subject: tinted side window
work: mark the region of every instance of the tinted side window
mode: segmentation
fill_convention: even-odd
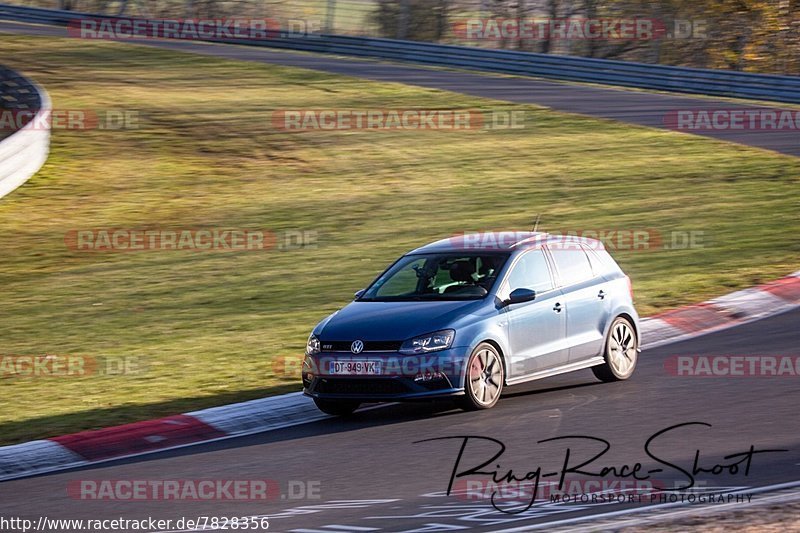
[[[603,273],[622,272],[619,266],[616,262],[606,250],[597,250],[596,255],[599,260],[601,264],[602,270]]]
[[[593,274],[596,276],[602,275],[609,270],[609,267],[603,265],[602,261],[596,252],[591,249],[586,249],[584,246],[584,250],[590,262]]]
[[[552,289],[553,285],[544,253],[540,250],[531,250],[522,255],[513,268],[509,275],[508,281],[509,289],[509,293],[518,288],[525,288],[534,290],[537,292],[543,292]]]
[[[580,247],[558,247],[550,249],[559,272],[562,284],[566,286],[581,282],[593,278],[591,266],[585,252]]]

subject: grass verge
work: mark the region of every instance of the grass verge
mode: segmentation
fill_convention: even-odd
[[[123,376],[94,375],[77,378],[32,378],[0,374],[0,443],[4,444],[164,415],[298,389],[298,378],[282,360],[299,360],[308,332],[319,319],[344,304],[396,255],[431,240],[467,230],[526,228],[540,214],[542,229],[556,231],[584,229],[652,229],[667,237],[673,232],[704,232],[702,248],[613,252],[633,279],[640,313],[646,315],[764,281],[798,269],[798,159],[702,138],[396,84],[378,83],[292,68],[218,59],[121,44],[38,37],[2,37],[3,62],[32,76],[49,91],[57,109],[123,109],[141,112],[136,129],[54,131],[51,156],[43,170],[19,190],[0,201],[0,277],[4,286],[0,318],[0,355],[71,354],[92,357],[138,357],[141,369]],[[199,227],[316,231],[317,247],[282,251],[206,253],[200,252],[78,253],[64,246],[68,231],[94,228]],[[286,108],[395,108],[523,110],[525,128],[475,131],[339,131],[283,132],[271,127],[271,111]]]

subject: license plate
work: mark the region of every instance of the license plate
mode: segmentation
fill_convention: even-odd
[[[329,374],[334,375],[381,375],[381,368],[380,361],[331,361],[329,364]]]

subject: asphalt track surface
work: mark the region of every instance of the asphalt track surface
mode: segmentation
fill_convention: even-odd
[[[574,441],[537,444],[539,440],[568,435],[592,436],[609,440],[612,448],[591,467],[641,463],[648,469],[659,466],[644,453],[644,442],[661,429],[688,422],[703,422],[713,425],[687,427],[661,438],[650,448],[662,459],[691,470],[696,450],[700,450],[700,465],[726,464],[723,457],[750,449],[785,449],[790,451],[754,455],[749,475],[696,475],[700,491],[736,492],[800,479],[799,391],[796,377],[676,377],[664,368],[673,355],[794,355],[800,342],[800,309],[777,316],[642,353],[635,376],[626,382],[607,384],[597,382],[588,370],[510,388],[494,409],[475,413],[461,412],[448,403],[392,405],[362,412],[350,420],[336,419],[67,472],[0,483],[0,516],[83,518],[122,517],[141,519],[149,516],[176,519],[185,516],[270,516],[270,531],[494,531],[599,514],[622,509],[652,509],[655,502],[591,505],[538,503],[517,516],[496,511],[483,497],[444,496],[461,440],[414,443],[425,438],[465,435],[494,437],[508,446],[499,463],[522,474],[543,465],[544,471],[558,470],[569,446],[575,465],[579,456],[589,458],[602,448],[595,442]],[[283,497],[266,502],[84,501],[66,495],[70,480],[93,480],[269,479],[278,481]],[[320,498],[293,500],[288,492],[288,480],[316,482]],[[687,477],[668,467],[651,478],[663,487],[685,485]],[[461,466],[474,466],[495,449],[469,445]]]
[[[685,485],[689,477],[672,468],[659,465],[645,453],[645,441],[660,430],[680,423],[703,422],[712,426],[684,426],[658,438],[651,449],[661,459],[690,471],[698,449],[701,467],[732,463],[724,457],[754,449],[782,449],[788,451],[756,454],[748,474],[696,474],[694,491],[731,493],[800,480],[800,394],[797,377],[702,378],[673,376],[668,370],[670,357],[681,355],[796,355],[800,340],[800,309],[682,342],[642,352],[636,375],[626,383],[600,384],[588,370],[509,388],[495,409],[476,413],[462,413],[449,403],[392,405],[362,412],[350,420],[333,419],[280,430],[0,484],[0,516],[64,518],[177,518],[204,516],[270,516],[270,531],[322,532],[363,531],[493,531],[534,526],[601,516],[614,511],[638,512],[659,505],[645,497],[644,503],[561,504],[538,503],[516,516],[496,510],[486,499],[445,493],[461,443],[460,439],[418,442],[423,439],[469,435],[500,439],[508,449],[497,462],[521,475],[542,465],[543,472],[559,471],[569,447],[573,466],[579,457],[588,458],[600,451],[598,442],[581,439],[540,443],[545,438],[572,436],[604,438],[612,444],[608,452],[590,464],[589,469],[642,462],[645,469],[663,468],[650,476],[659,486]],[[180,50],[305,67],[387,81],[395,81],[514,101],[536,103],[563,110],[659,127],[664,112],[681,106],[736,106],[709,100],[444,71],[287,53],[263,49],[178,42],[154,44]],[[85,480],[137,480],[268,479],[277,482],[281,492],[272,501],[100,501],[75,499],[66,493],[70,481]],[[721,138],[800,156],[797,136],[756,132],[726,132]],[[472,440],[460,465],[473,466],[494,454],[494,446]],[[53,34],[55,29],[1,23],[0,31]],[[287,489],[290,481],[305,483],[319,494],[296,499]],[[506,510],[514,503],[501,501],[498,506]]]
[[[414,65],[289,52],[261,47],[236,46],[188,41],[163,41],[140,41],[139,43],[180,51],[205,54],[232,59],[253,61],[306,68],[378,81],[402,83],[519,103],[537,104],[560,111],[616,120],[656,128],[666,128],[665,119],[670,113],[682,110],[733,110],[772,109],[762,105],[735,103],[713,99],[563,83],[522,77],[491,76],[474,73],[426,68]],[[736,143],[758,147],[800,157],[800,136],[796,129],[785,130],[718,129],[697,131],[698,134]],[[0,22],[0,32],[60,36],[66,36],[66,28]]]

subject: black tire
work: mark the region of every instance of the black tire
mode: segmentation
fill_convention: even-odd
[[[327,414],[337,416],[349,416],[360,406],[360,402],[352,400],[331,400],[314,398],[314,402],[319,410]]]
[[[605,382],[612,382],[626,380],[633,374],[638,360],[638,353],[639,341],[637,333],[630,321],[623,317],[617,317],[613,321],[604,344],[604,363],[591,368],[597,378]]]
[[[458,403],[462,409],[469,411],[488,409],[494,406],[502,393],[504,381],[504,370],[501,356],[495,347],[488,343],[481,343],[473,351],[467,361],[467,367],[464,386],[466,395],[459,397]]]

